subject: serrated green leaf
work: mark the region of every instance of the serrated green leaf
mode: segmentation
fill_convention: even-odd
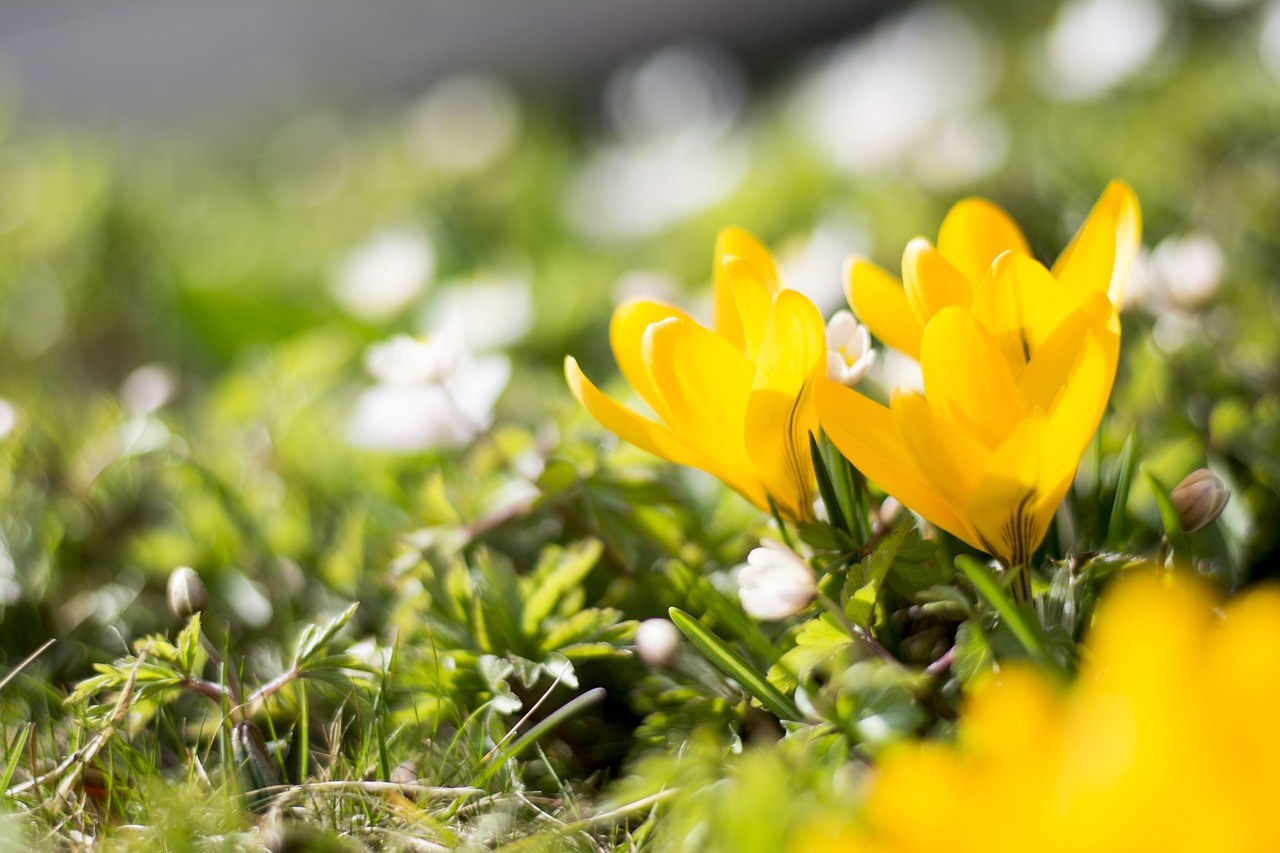
[[[310,625],[304,630],[299,640],[294,661],[294,666],[300,668],[306,665],[308,661],[330,643],[337,634],[350,620],[359,606],[358,602],[350,605],[341,613],[331,619],[321,627]]]
[[[543,654],[562,650],[567,646],[600,640],[602,634],[619,623],[622,617],[621,612],[613,609],[599,609],[593,608],[580,611],[555,625],[540,642],[539,647]]]
[[[818,666],[833,659],[854,643],[846,628],[838,623],[831,613],[823,613],[817,618],[807,620],[796,635],[795,643],[769,671],[768,680],[783,693],[794,691],[800,681],[807,679]]]
[[[521,632],[528,638],[535,637],[539,629],[567,593],[578,588],[598,563],[603,550],[602,542],[597,539],[584,539],[573,543],[566,548],[550,546],[544,550],[538,566],[530,579],[533,588],[525,603],[521,624]]]
[[[199,613],[194,613],[188,624],[179,635],[177,643],[178,655],[177,665],[183,672],[193,676],[198,675],[203,668],[206,659],[206,655],[200,643],[201,622]]]
[[[802,716],[792,700],[783,694],[741,656],[695,618],[677,608],[671,608],[668,613],[674,623],[705,656],[723,672],[734,680],[764,707],[780,719],[798,721]]]

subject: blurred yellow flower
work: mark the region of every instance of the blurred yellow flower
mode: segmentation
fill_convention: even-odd
[[[601,392],[585,377],[573,357],[566,358],[566,377],[575,396],[601,424],[632,444],[665,459],[709,472],[764,510],[771,499],[785,519],[811,519],[814,476],[808,441],[817,424],[812,402],[813,381],[827,371],[827,349],[822,315],[805,295],[781,287],[774,262],[768,251],[745,231],[727,228],[718,237],[715,253],[714,331],[702,326],[675,307],[652,301],[629,301],[615,310],[610,329],[611,345],[622,374],[658,417],[655,421],[632,412]]]
[[[1079,460],[1099,423],[1110,394],[1118,361],[1120,325],[1108,291],[1122,289],[1138,226],[1137,202],[1124,185],[1114,181],[1052,271],[1029,256],[1018,228],[993,205],[976,199],[959,203],[946,218],[937,251],[922,240],[913,241],[904,259],[905,291],[882,272],[853,263],[850,299],[876,335],[920,360],[925,395],[902,389],[894,392],[888,408],[836,383],[819,382],[814,395],[822,428],[846,457],[875,484],[934,524],[1017,568],[1029,561],[1071,483]]]
[[[910,241],[902,258],[902,282],[877,265],[858,257],[851,260],[846,271],[846,296],[859,318],[880,341],[918,360],[924,327],[937,312],[950,305],[968,309],[990,290],[993,261],[1006,250],[1029,257],[1031,253],[1019,228],[1001,208],[982,198],[967,198],[954,205],[941,225],[936,247],[923,237]],[[1119,307],[1129,268],[1140,244],[1141,218],[1137,201],[1130,187],[1118,180],[1109,184],[1085,221],[1051,268],[1052,283],[1043,283],[1048,299],[1079,302],[1089,293],[1102,291]]]
[[[814,829],[792,849],[799,853],[966,851],[1126,851],[1231,851],[1280,851],[1280,823],[1274,813],[1280,783],[1280,588],[1258,588],[1217,611],[1211,595],[1193,578],[1148,574],[1123,581],[1105,597],[1087,647],[1086,663],[1073,685],[1064,692],[1039,672],[1010,668],[975,691],[961,719],[956,744],[916,743],[894,747],[884,755],[857,821],[841,820]]]

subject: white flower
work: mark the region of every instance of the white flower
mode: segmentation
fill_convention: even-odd
[[[870,336],[867,329],[859,324],[850,311],[842,309],[833,316],[826,327],[827,354],[827,375],[830,380],[851,387],[861,380],[875,361],[876,352],[871,347]]]
[[[1046,36],[1046,78],[1043,83],[1050,94],[1063,99],[1086,99],[1100,95],[1122,83],[1147,64],[1158,48],[1168,27],[1167,16],[1159,0],[1072,0],[1060,7],[1054,23]]]
[[[425,233],[418,229],[402,228],[386,230],[372,236],[367,242],[350,253],[340,266],[330,287],[335,298],[347,312],[358,318],[371,322],[378,322],[391,318],[404,309],[425,290],[434,274],[436,261],[434,246]]]
[[[801,83],[795,103],[797,123],[833,165],[853,173],[876,173],[908,164],[917,146],[936,132],[942,122],[981,108],[1000,77],[999,47],[967,16],[946,6],[922,6],[904,15],[891,19],[829,53]]]
[[[459,328],[445,328],[423,341],[402,335],[371,348],[366,356],[366,368],[379,382],[358,396],[348,426],[348,440],[358,447],[405,452],[466,444],[491,425],[494,405],[510,379],[510,361],[503,355],[474,356],[463,343]]]
[[[4,398],[0,398],[0,439],[6,438],[14,431],[18,424],[20,418],[18,409],[12,402]]]
[[[679,648],[681,639],[681,632],[671,621],[661,618],[652,618],[644,621],[637,627],[634,639],[638,654],[647,665],[658,667],[667,667],[672,663]]]
[[[760,547],[753,549],[748,555],[747,564],[740,569],[737,576],[740,600],[746,613],[758,619],[768,621],[790,617],[800,612],[811,603],[816,594],[816,576],[812,569],[799,554],[782,544],[770,539],[762,539]]]
[[[443,286],[434,302],[424,315],[424,327],[428,329],[456,328],[467,348],[473,351],[501,348],[519,342],[533,325],[533,300],[529,282],[524,276],[481,273],[471,278],[455,280]]]
[[[161,364],[148,364],[134,370],[123,381],[120,390],[121,399],[130,413],[136,416],[143,416],[151,414],[166,404],[175,392],[177,383],[173,371]]]
[[[443,381],[457,370],[468,355],[460,333],[455,327],[445,327],[436,334],[424,339],[402,334],[370,347],[363,362],[370,375],[387,385],[406,386],[436,383]]]
[[[1192,311],[1211,299],[1220,286],[1225,263],[1224,253],[1213,237],[1200,233],[1191,233],[1180,237],[1170,236],[1161,241],[1150,254],[1148,265],[1149,282],[1167,307],[1185,311]]]

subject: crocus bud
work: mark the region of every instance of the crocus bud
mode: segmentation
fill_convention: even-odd
[[[849,310],[839,310],[826,325],[827,357],[827,375],[830,380],[851,387],[861,380],[874,362],[875,352],[871,347],[869,331],[859,324]]]
[[[1185,532],[1189,533],[1197,531],[1212,523],[1222,512],[1230,497],[1230,491],[1220,477],[1208,468],[1202,468],[1193,472],[1180,482],[1172,491],[1171,498]]]
[[[681,637],[679,629],[669,620],[660,618],[653,618],[644,621],[637,627],[634,639],[638,655],[646,664],[656,667],[669,667],[674,660],[679,648]]]
[[[816,596],[816,577],[811,567],[799,554],[782,544],[770,539],[763,539],[760,546],[749,553],[747,563],[738,572],[739,596],[745,611],[755,618],[766,621],[786,618],[801,612]]]
[[[170,575],[167,585],[167,592],[170,609],[177,618],[186,619],[205,610],[208,603],[208,596],[206,588],[199,576],[191,567],[179,566]]]

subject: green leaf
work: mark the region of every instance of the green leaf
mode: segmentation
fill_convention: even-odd
[[[344,611],[328,621],[323,626],[309,625],[305,628],[299,638],[294,661],[295,667],[303,667],[313,657],[332,641],[335,636],[350,620],[359,606],[357,602],[347,607]]]
[[[969,685],[978,677],[992,669],[995,658],[990,642],[974,618],[962,623],[957,630],[955,643],[956,653],[952,666],[952,670],[962,685]]]
[[[956,563],[978,592],[999,614],[1005,625],[1016,638],[1031,659],[1039,665],[1057,672],[1059,667],[1046,651],[1038,631],[1027,618],[1031,609],[1024,610],[1017,607],[1005,593],[1001,585],[989,572],[987,567],[969,555],[961,555],[956,558]]]
[[[1169,544],[1174,553],[1186,558],[1190,556],[1190,549],[1177,511],[1173,504],[1168,491],[1158,479],[1143,466],[1142,471],[1155,498]]]
[[[183,672],[193,676],[198,676],[205,663],[206,655],[200,644],[201,621],[199,613],[194,613],[190,621],[180,634],[177,641],[178,657],[177,664]]]
[[[798,538],[806,544],[817,550],[823,551],[856,552],[857,548],[851,537],[844,531],[830,524],[820,521],[800,523],[796,525]]]
[[[846,628],[838,623],[831,613],[823,613],[817,618],[806,621],[795,637],[796,645],[785,653],[776,665],[769,669],[768,681],[784,693],[794,691],[800,681],[807,679],[817,667],[834,658],[854,643]]]
[[[851,532],[846,521],[845,514],[815,435],[809,433],[809,449],[815,472],[820,496],[827,510],[827,514],[831,524],[834,528],[848,536]],[[816,547],[822,547],[814,543],[808,542]],[[837,550],[835,547],[827,550]],[[802,532],[801,539],[805,538]]]
[[[1118,462],[1115,490],[1107,525],[1105,543],[1112,546],[1120,545],[1125,534],[1125,525],[1131,482],[1137,465],[1136,438],[1136,430],[1131,430],[1123,446]]]
[[[521,622],[521,631],[528,638],[535,637],[542,623],[549,617],[566,594],[579,587],[598,562],[604,547],[599,539],[582,539],[565,548],[550,546],[545,549],[530,579],[533,589],[526,602]]]
[[[741,656],[695,618],[677,608],[671,608],[669,612],[671,620],[707,658],[727,675],[736,681],[764,707],[780,719],[798,721],[802,716],[793,702],[776,688]]]
[[[933,555],[934,545],[921,539],[913,521],[904,520],[882,539],[870,556],[849,572],[844,598],[845,615],[856,625],[867,630],[873,621],[874,608],[885,578],[899,578],[907,588],[914,587],[913,591],[932,585],[943,579],[937,571],[926,568],[926,564]]]

